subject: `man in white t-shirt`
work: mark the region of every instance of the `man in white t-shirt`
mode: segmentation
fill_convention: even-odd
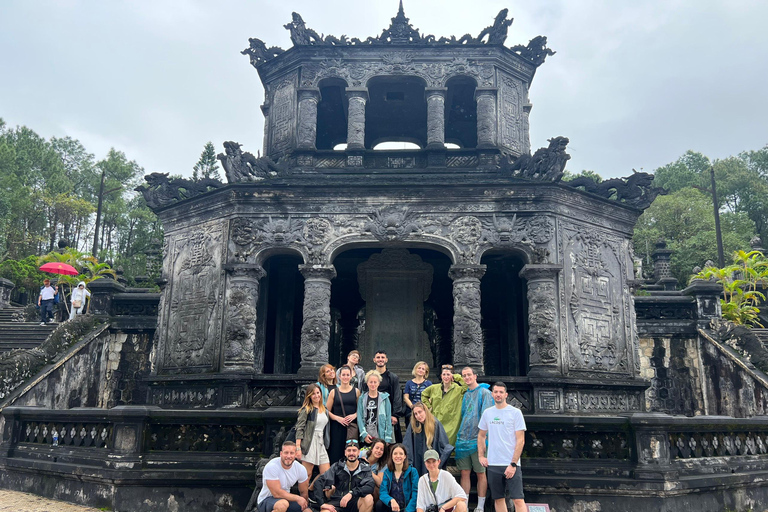
[[[507,403],[507,389],[505,383],[497,382],[491,387],[495,406],[484,411],[478,424],[479,430],[478,441],[478,457],[481,464],[487,468],[487,479],[489,488],[493,497],[496,512],[507,512],[506,498],[512,498],[516,512],[528,512],[524,500],[520,459],[523,449],[526,426],[521,410]],[[488,455],[486,458],[486,438],[488,438]]]
[[[296,443],[289,441],[285,441],[281,448],[280,456],[271,460],[263,469],[263,483],[261,491],[257,499],[257,512],[300,512],[309,507],[308,494],[308,477],[306,469],[296,459]],[[291,494],[290,490],[297,482],[300,495]]]

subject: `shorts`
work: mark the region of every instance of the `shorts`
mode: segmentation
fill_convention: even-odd
[[[523,485],[522,480],[522,472],[519,466],[511,479],[507,479],[504,474],[507,466],[489,466],[486,473],[487,477],[488,487],[491,499],[495,500],[507,498],[512,499],[524,499]]]
[[[271,497],[272,496],[264,498],[258,505],[257,508],[258,512],[272,512],[276,503],[281,500],[279,498]],[[291,501],[289,503],[288,512],[301,512],[301,506],[297,502]]]
[[[478,452],[477,451],[466,457],[460,459],[456,459],[456,465],[458,469],[464,471],[468,470],[472,470],[476,473],[480,474],[486,472],[486,468],[480,464]]]
[[[307,462],[317,466],[330,463],[328,454],[324,445],[323,432],[315,432],[313,435],[310,446],[306,454],[304,454],[301,460],[303,462]]]
[[[325,503],[329,504],[335,507],[337,512],[358,512],[358,502],[359,498],[355,498],[354,495],[350,500],[346,507],[340,507],[340,498],[332,498]]]

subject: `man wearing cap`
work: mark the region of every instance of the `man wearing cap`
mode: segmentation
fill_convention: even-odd
[[[523,449],[526,426],[521,410],[507,403],[507,388],[503,382],[495,382],[492,387],[494,406],[484,411],[478,424],[479,431],[477,443],[478,447],[478,457],[481,464],[487,468],[486,474],[489,490],[494,500],[495,512],[507,512],[506,498],[512,498],[516,512],[528,512],[524,499],[520,459]],[[486,438],[488,438],[488,455],[486,458]]]
[[[373,498],[374,484],[370,466],[359,459],[359,445],[357,440],[351,439],[346,441],[344,459],[334,463],[313,485],[322,487],[327,502],[321,506],[321,511],[332,512],[371,512],[374,504]]]
[[[463,489],[449,472],[440,469],[440,461],[439,454],[434,450],[427,450],[424,455],[424,462],[428,472],[419,479],[417,498],[417,512],[467,512],[467,496]]]

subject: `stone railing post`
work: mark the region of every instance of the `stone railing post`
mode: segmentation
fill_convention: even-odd
[[[90,282],[87,287],[91,293],[90,302],[88,313],[99,316],[110,316],[112,313],[112,302],[113,296],[117,293],[121,293],[125,292],[125,287],[121,284],[114,280],[109,278],[103,278]]]
[[[477,105],[477,147],[482,149],[485,148],[495,148],[497,145],[497,88],[477,88],[475,92],[475,98]]]
[[[320,98],[320,92],[318,88],[300,88],[298,91],[298,97],[299,105],[298,114],[299,118],[298,123],[298,149],[303,150],[316,150],[317,115],[318,105]]]
[[[10,304],[10,298],[12,290],[15,286],[13,282],[4,278],[0,278],[0,309],[8,307]]]
[[[259,372],[261,368],[255,368],[255,362],[264,358],[256,358],[256,350],[264,350],[263,343],[256,344],[256,327],[260,280],[267,274],[261,266],[249,264],[230,264],[225,267],[229,274],[226,292],[226,307],[224,317],[223,371],[230,371]]]
[[[303,322],[301,332],[301,362],[299,374],[316,376],[320,366],[327,363],[329,358],[328,346],[330,341],[331,323],[330,301],[331,295],[331,280],[336,277],[336,269],[332,266],[310,265],[300,265],[299,269],[305,279],[304,285]]]
[[[365,122],[366,104],[368,100],[368,88],[347,88],[346,90],[348,101],[348,121],[347,150],[361,150],[365,149]]]
[[[682,290],[682,294],[694,297],[697,305],[696,312],[697,323],[699,327],[705,328],[709,326],[711,320],[722,317],[722,310],[720,300],[723,293],[723,289],[722,285],[714,281],[697,279],[693,279],[688,287]]]
[[[661,413],[635,413],[628,419],[634,436],[635,451],[637,455],[637,464],[634,470],[634,477],[639,480],[661,481],[676,480],[679,476],[678,472],[671,467],[671,458],[669,442],[669,434],[667,426],[670,424],[672,417]]]
[[[481,323],[481,298],[480,281],[486,270],[486,265],[457,264],[450,267],[449,275],[453,282],[454,313],[453,324],[453,362],[456,367],[471,366],[481,375],[484,370],[484,361],[483,354],[484,350]]]
[[[529,375],[552,375],[559,374],[559,365],[561,352],[557,282],[557,275],[562,269],[560,265],[542,264],[529,264],[524,266],[519,275],[527,280],[528,318],[529,329],[528,340],[530,354],[529,369]]]

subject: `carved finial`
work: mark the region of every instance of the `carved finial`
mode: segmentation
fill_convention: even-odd
[[[398,16],[401,16],[401,14],[404,18],[404,11],[403,4],[402,0],[400,0],[399,5]]]

